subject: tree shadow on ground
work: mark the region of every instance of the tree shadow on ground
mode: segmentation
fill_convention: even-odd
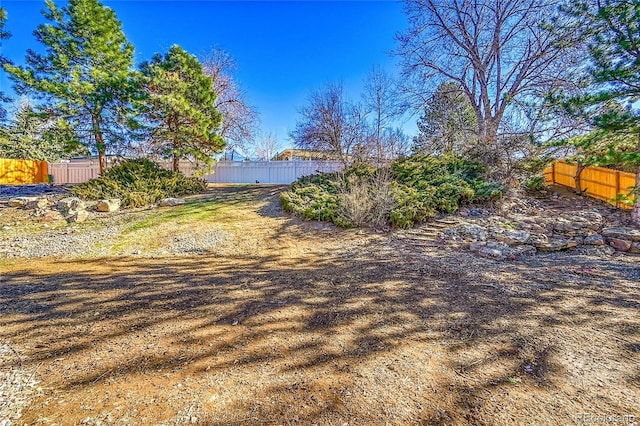
[[[420,422],[428,424],[486,422],[497,418],[495,398],[506,395],[517,401],[533,388],[536,395],[563,393],[576,404],[589,404],[598,396],[600,406],[628,410],[630,406],[613,394],[581,396],[566,372],[565,356],[579,357],[580,345],[597,345],[623,375],[625,363],[638,362],[640,296],[633,264],[582,265],[579,258],[554,259],[550,267],[543,259],[488,267],[482,261],[466,257],[463,267],[455,257],[426,257],[397,249],[394,255],[365,252],[297,262],[275,256],[256,259],[201,256],[189,258],[141,259],[124,258],[49,262],[47,272],[35,267],[2,274],[0,281],[0,337],[24,347],[31,365],[45,364],[43,375],[57,392],[67,395],[91,395],[137,379],[168,381],[192,380],[193,400],[202,401],[199,420],[209,424],[232,424],[240,420],[333,423],[344,420],[355,424]],[[638,390],[637,374],[610,378]],[[179,405],[171,392],[161,401]],[[215,402],[215,395],[224,397],[225,404]],[[564,405],[557,415],[570,415]]]

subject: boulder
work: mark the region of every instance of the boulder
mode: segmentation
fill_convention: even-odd
[[[28,202],[24,207],[25,209],[34,210],[42,210],[47,208],[48,206],[48,200],[45,198],[38,198],[36,199]]]
[[[604,238],[599,234],[591,234],[593,235],[586,236],[583,241],[583,244],[586,245],[603,246],[605,243]]]
[[[632,244],[629,250],[630,253],[640,253],[640,242],[632,242]]]
[[[9,207],[13,207],[22,208],[27,206],[28,204],[37,200],[37,197],[15,197],[8,200],[8,205]]]
[[[626,227],[613,227],[609,228],[606,228],[601,231],[602,235],[607,238],[613,238],[630,241],[636,242],[640,242],[640,230],[634,228]]]
[[[529,232],[522,230],[507,230],[503,232],[495,234],[495,238],[499,241],[511,246],[523,245],[528,241],[531,235]]]
[[[56,207],[63,212],[67,212],[72,213],[78,210],[85,210],[86,207],[83,201],[76,197],[67,197],[58,201]]]
[[[121,201],[120,199],[106,199],[104,200],[100,200],[96,205],[96,207],[97,211],[104,212],[114,212],[119,210],[120,209]]]
[[[184,199],[176,198],[167,198],[160,200],[159,205],[161,207],[171,207],[180,205],[185,204],[185,200]]]
[[[487,231],[484,227],[474,224],[466,224],[460,226],[456,228],[456,233],[460,236],[465,238],[469,238],[475,241],[486,241],[488,236]]]
[[[617,251],[625,252],[629,251],[632,245],[632,241],[625,240],[618,238],[608,238],[608,242],[610,246],[614,248]]]
[[[44,213],[41,219],[42,222],[54,222],[60,220],[64,220],[64,219],[63,215],[59,212],[54,210],[49,210]]]
[[[565,250],[577,247],[578,244],[574,241],[568,240],[564,238],[555,237],[546,241],[538,240],[533,241],[533,245],[537,250],[547,252],[552,252]]]
[[[85,221],[89,218],[89,213],[85,210],[80,209],[82,210],[76,210],[69,214],[65,219],[69,222],[81,223]]]

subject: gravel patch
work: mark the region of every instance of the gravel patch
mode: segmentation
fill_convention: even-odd
[[[35,378],[37,366],[29,371],[23,366],[23,356],[19,353],[7,343],[0,343],[0,426],[12,426],[13,422],[21,417],[22,410],[39,391],[37,387],[38,382]]]
[[[17,236],[7,240],[0,240],[0,258],[40,258],[50,256],[67,256],[72,257],[90,255],[100,256],[108,253],[95,245],[118,236],[124,225],[119,224],[95,230],[67,229],[60,231],[47,232],[36,235]]]
[[[193,254],[205,254],[210,250],[218,246],[223,242],[229,239],[229,233],[224,231],[213,230],[211,231],[201,232],[187,231],[176,236],[169,242],[165,251],[172,255]]]

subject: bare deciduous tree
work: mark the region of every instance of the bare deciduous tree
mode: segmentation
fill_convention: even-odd
[[[220,130],[220,134],[226,142],[229,148],[239,148],[245,152],[248,148],[248,143],[254,139],[259,122],[258,114],[254,107],[249,104],[246,94],[239,86],[234,79],[234,74],[236,67],[236,61],[229,53],[222,49],[214,47],[202,58],[202,62],[205,74],[213,78],[213,88],[217,95],[215,107],[222,115],[222,124]]]
[[[378,66],[374,66],[367,75],[362,96],[364,109],[369,116],[370,132],[369,141],[373,159],[378,162],[385,162],[390,159],[394,158],[394,152],[397,145],[399,133],[392,127],[398,118],[406,111],[407,107],[396,80],[388,73]]]
[[[290,136],[298,148],[331,152],[335,158],[344,164],[365,159],[368,154],[364,143],[366,128],[362,109],[359,105],[348,102],[345,98],[342,84],[335,83],[327,85],[323,88],[310,93],[307,103],[299,110],[301,116]]]
[[[500,138],[506,116],[510,108],[516,108],[516,101],[526,102],[536,96],[540,87],[547,88],[563,80],[567,65],[559,63],[566,53],[559,41],[564,35],[546,30],[540,23],[555,13],[556,4],[542,0],[407,0],[405,8],[409,21],[409,29],[397,37],[400,43],[398,52],[403,60],[403,71],[415,100],[424,102],[440,82],[452,81],[458,84],[470,101],[477,118],[478,146],[484,150],[480,154],[488,165],[497,169],[505,155],[510,155],[500,145]]]
[[[275,157],[282,148],[282,145],[278,139],[276,134],[272,132],[266,132],[258,135],[251,148],[251,155],[259,160],[270,160]]]

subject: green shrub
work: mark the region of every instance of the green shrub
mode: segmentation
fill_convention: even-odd
[[[501,197],[505,190],[502,186],[485,180],[483,166],[470,160],[452,155],[442,157],[424,156],[415,156],[393,162],[390,169],[376,169],[371,165],[363,163],[355,164],[340,173],[323,173],[302,178],[292,185],[290,191],[282,193],[281,200],[284,209],[308,220],[325,220],[340,226],[379,226],[387,224],[403,228],[431,219],[438,213],[452,213],[457,211],[461,205],[494,201]]]
[[[203,179],[186,177],[180,172],[176,172],[163,169],[153,162],[147,159],[129,159],[110,169],[103,175],[97,178],[76,186],[71,190],[72,194],[84,199],[95,200],[113,198],[121,198],[123,207],[140,207],[157,202],[162,198],[183,196],[203,192],[206,188],[206,183]]]

